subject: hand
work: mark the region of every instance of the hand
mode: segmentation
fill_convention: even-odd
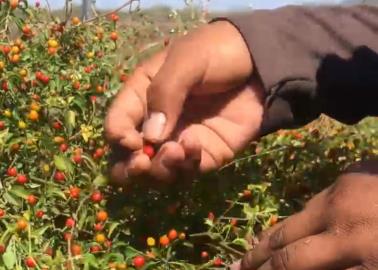
[[[123,90],[118,94],[108,112],[105,124],[106,135],[109,140],[121,154],[112,169],[112,179],[119,183],[124,183],[127,177],[146,174],[162,180],[173,179],[179,170],[193,171],[197,169],[203,172],[220,167],[231,159],[253,139],[257,136],[262,119],[263,90],[258,80],[251,80],[252,62],[248,49],[237,29],[228,22],[222,21],[202,27],[186,36],[178,38],[164,51],[140,65],[127,82]],[[152,161],[142,152],[143,140],[162,145]],[[137,130],[143,123],[143,132]]]
[[[341,176],[336,183],[310,200],[304,210],[267,230],[262,236],[261,240],[255,249],[246,254],[241,264],[234,265],[231,269],[236,270],[313,270],[378,269],[378,174],[347,173]]]

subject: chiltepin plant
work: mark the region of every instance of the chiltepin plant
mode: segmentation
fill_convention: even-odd
[[[103,137],[103,122],[108,104],[126,80],[138,62],[154,51],[167,45],[166,33],[158,30],[158,25],[141,12],[128,14],[132,21],[123,22],[122,14],[110,13],[85,23],[70,14],[64,19],[55,18],[39,7],[39,1],[32,8],[26,1],[0,0],[0,269],[226,269],[231,262],[241,257],[246,250],[253,247],[255,233],[269,227],[302,206],[304,201],[327,185],[338,174],[338,168],[343,168],[353,161],[377,154],[377,118],[367,120],[355,127],[345,127],[326,119],[296,131],[280,131],[252,144],[240,157],[217,172],[193,181],[189,186],[173,185],[169,190],[161,191],[134,186],[127,192],[109,185],[107,179],[109,147]],[[171,33],[182,34],[189,28],[198,23],[197,17],[183,17],[178,13],[172,15]],[[152,158],[157,150],[155,145],[146,144],[143,151]]]

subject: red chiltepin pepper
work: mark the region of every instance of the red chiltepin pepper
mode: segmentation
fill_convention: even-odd
[[[151,160],[155,155],[155,150],[153,146],[153,145],[146,143],[145,143],[143,147],[143,153],[146,154]]]

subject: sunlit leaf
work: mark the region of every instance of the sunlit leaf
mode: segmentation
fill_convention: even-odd
[[[54,158],[54,163],[58,170],[69,173],[72,173],[73,169],[73,165],[71,161],[71,160],[66,157],[62,155],[55,155]]]

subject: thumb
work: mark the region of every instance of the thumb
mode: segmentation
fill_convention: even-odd
[[[167,139],[175,128],[178,120],[182,112],[185,101],[190,91],[196,85],[200,84],[206,69],[206,52],[197,48],[196,42],[187,43],[180,41],[176,44],[173,44],[169,51],[166,59],[160,70],[152,80],[147,92],[147,104],[148,114],[143,126],[143,131],[145,139],[154,143],[159,143]]]
[[[233,25],[228,22],[217,22],[201,27],[186,35],[180,37],[169,47],[167,56],[164,63],[159,71],[153,79],[147,93],[148,117],[143,128],[145,139],[158,143],[168,138],[175,127],[178,119],[183,109],[184,103],[190,91],[194,90],[199,93],[204,94],[218,93],[232,89],[245,83],[248,78],[252,73],[252,64],[249,51],[244,40],[237,29]]]

